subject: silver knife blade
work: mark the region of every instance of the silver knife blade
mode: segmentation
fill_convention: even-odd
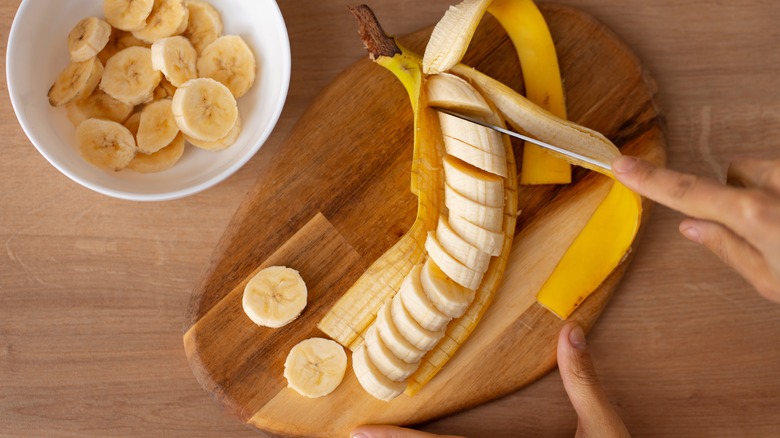
[[[611,164],[605,163],[599,160],[590,157],[584,156],[580,154],[524,135],[483,121],[445,108],[431,106],[431,108],[454,117],[492,129],[503,134],[511,136],[532,143],[541,147],[558,153],[590,164],[602,168],[611,173]]]

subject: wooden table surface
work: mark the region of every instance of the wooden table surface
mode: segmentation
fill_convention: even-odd
[[[189,295],[224,228],[255,179],[271,165],[275,153],[307,106],[342,69],[366,55],[344,1],[286,0],[279,3],[290,34],[293,70],[288,99],[277,128],[259,155],[226,181],[203,193],[185,199],[161,203],[137,203],[112,199],[84,189],[58,172],[32,146],[17,123],[9,99],[4,77],[0,118],[3,153],[0,168],[0,436],[258,436],[221,410],[195,382],[185,358],[181,339],[184,311]],[[682,215],[661,207],[655,210],[632,266],[588,340],[605,389],[634,436],[780,436],[780,308],[759,297],[748,284],[705,250],[683,239],[676,229]],[[584,10],[610,27],[635,50],[659,83],[661,104],[668,120],[669,166],[722,179],[728,162],[739,155],[780,158],[780,3],[765,0],[717,1],[560,0]],[[428,431],[475,436],[572,436],[577,422],[556,370],[528,388],[484,406],[421,426]],[[451,1],[374,0],[371,5],[389,32],[403,35],[437,21]],[[0,7],[3,64],[10,26],[20,0],[1,0]]]

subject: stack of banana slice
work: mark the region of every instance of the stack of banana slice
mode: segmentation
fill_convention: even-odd
[[[236,100],[250,90],[256,78],[256,62],[253,52],[240,36],[224,35],[221,14],[207,2],[195,0],[104,0],[105,20],[90,16],[78,23],[67,37],[71,63],[62,71],[48,93],[49,103],[56,107],[65,106],[69,120],[77,127],[78,148],[85,160],[98,167],[115,171],[127,168],[144,173],[166,170],[175,164],[184,153],[185,140],[198,148],[213,151],[225,149],[237,141],[242,127]]]
[[[416,265],[404,279],[397,294],[380,308],[375,321],[367,330],[363,343],[353,352],[353,369],[363,388],[374,397],[386,401],[395,398],[406,390],[408,378],[416,372],[424,356],[441,342],[451,320],[462,316],[472,303],[494,256],[499,256],[504,248],[505,236],[503,232],[505,199],[505,177],[508,171],[506,143],[497,132],[441,113],[439,119],[443,140],[447,154],[442,158],[444,197],[447,215],[440,215],[435,230],[429,232],[425,241],[426,259],[424,263]],[[425,91],[430,105],[464,111],[500,124],[500,118],[479,92],[462,79],[447,72],[427,77]]]

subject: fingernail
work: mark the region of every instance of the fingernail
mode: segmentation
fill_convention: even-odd
[[[612,164],[612,168],[613,172],[620,173],[626,173],[631,171],[637,165],[639,161],[637,158],[630,156],[620,156],[615,159]]]
[[[585,350],[587,347],[584,331],[578,324],[576,327],[572,329],[569,335],[569,341],[576,349],[581,350]]]
[[[702,244],[701,236],[699,232],[696,228],[691,226],[691,227],[682,228],[680,231],[686,238],[694,242]]]

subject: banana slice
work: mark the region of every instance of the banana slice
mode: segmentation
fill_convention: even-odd
[[[502,250],[505,236],[501,233],[488,230],[472,223],[450,210],[448,218],[450,226],[459,236],[472,245],[484,252],[493,256],[499,256]]]
[[[466,289],[453,281],[441,270],[430,257],[424,264],[422,270],[420,278],[424,291],[436,308],[444,314],[452,318],[458,318],[464,314],[473,300],[475,295],[475,291],[470,289]]]
[[[285,362],[284,376],[287,380],[289,387],[306,397],[317,398],[329,394],[338,387],[344,376],[347,366],[347,357],[342,346],[334,341],[322,338],[311,338],[303,341],[294,346],[288,354]]]
[[[117,53],[129,47],[145,47],[149,48],[150,46],[134,37],[131,33],[113,28],[107,44],[97,56],[105,66],[109,59]]]
[[[445,180],[454,190],[475,201],[482,204],[493,207],[503,207],[504,203],[504,189],[503,178],[493,174],[485,172],[465,163],[458,159],[446,155],[443,159],[443,166],[445,174]]]
[[[441,269],[446,275],[456,283],[468,289],[474,290],[477,289],[484,274],[473,270],[456,259],[446,251],[438,240],[433,232],[429,232],[425,242],[425,248],[431,258]]]
[[[140,152],[151,154],[158,151],[173,142],[179,132],[177,124],[172,111],[172,99],[161,99],[145,106],[141,113],[139,128],[136,136],[137,146]]]
[[[151,12],[155,2],[154,0],[104,0],[103,7],[104,14],[109,24],[118,29],[126,31],[135,31],[143,29],[146,25],[146,21]]]
[[[367,331],[365,337],[365,345],[370,361],[378,368],[380,372],[390,380],[398,382],[405,380],[418,369],[418,363],[407,363],[397,358],[393,353],[384,343],[379,336],[376,327],[372,325]]]
[[[483,273],[487,271],[491,258],[490,254],[485,253],[464,239],[452,229],[447,219],[442,215],[439,219],[435,233],[438,241],[445,251],[465,266],[478,273]]]
[[[459,141],[493,155],[505,155],[505,147],[500,133],[486,127],[452,116],[448,114],[439,112],[439,119],[442,133],[444,137],[446,147],[447,141]]]
[[[119,123],[123,123],[129,118],[133,111],[134,107],[119,101],[115,99],[98,89],[85,99],[76,100],[66,105],[67,115],[75,127],[85,120],[92,118],[97,118],[115,121]]]
[[[230,35],[218,38],[203,49],[197,62],[198,72],[200,76],[214,79],[226,85],[237,99],[242,96],[253,86],[256,75],[256,62],[253,52],[240,36]]]
[[[151,49],[143,47],[129,47],[119,52],[108,60],[99,88],[116,99],[134,106],[151,100],[155,89],[159,85],[162,76],[160,72],[153,70],[151,63]]]
[[[151,44],[161,39],[180,34],[186,29],[189,16],[189,10],[185,5],[183,0],[155,0],[151,11],[146,20],[146,26],[141,29],[132,32],[135,37],[147,43]]]
[[[445,183],[445,204],[450,211],[467,219],[473,223],[491,231],[500,232],[503,224],[503,216],[504,212],[502,207],[490,207],[472,200],[464,196]]]
[[[152,66],[154,70],[161,71],[165,77],[173,86],[178,87],[190,80],[198,77],[197,66],[197,61],[198,55],[190,41],[181,36],[175,36],[158,40],[151,46]]]
[[[448,154],[487,172],[503,177],[507,177],[507,168],[506,155],[495,155],[467,144],[461,141],[448,136],[445,133],[444,138],[445,148]]]
[[[71,62],[82,62],[94,57],[107,45],[112,30],[110,25],[106,22],[95,17],[89,17],[80,21],[68,35],[68,44]]]
[[[457,110],[457,111],[478,116],[485,116],[493,113],[492,109],[481,94],[473,87],[460,77],[447,73],[440,73],[440,74],[428,76],[425,85],[429,105]]]
[[[222,35],[223,28],[223,24],[220,13],[211,5],[205,2],[196,0],[187,0],[186,5],[189,10],[189,18],[187,27],[182,35],[188,38],[198,53],[199,55],[205,47]]]
[[[280,266],[273,266],[259,271],[247,284],[244,291],[242,302],[243,308],[246,314],[255,324],[273,328],[281,327],[296,319],[307,304],[307,288],[302,278],[296,270]]]
[[[391,303],[391,314],[394,323],[398,330],[406,340],[413,344],[417,348],[426,352],[433,348],[441,339],[445,335],[443,330],[434,332],[426,329],[418,323],[404,306],[400,296],[396,294]]]
[[[199,78],[187,82],[177,89],[173,98],[173,112],[180,130],[187,136],[193,139],[209,142],[215,142],[226,137],[235,126],[238,115],[238,111],[235,98],[226,86],[210,78]]]
[[[451,318],[443,314],[435,307],[424,291],[420,278],[422,269],[422,264],[417,264],[404,280],[397,295],[399,296],[404,308],[408,311],[419,325],[425,329],[433,332],[437,332],[445,329]]]
[[[389,401],[400,395],[406,388],[406,382],[396,382],[383,375],[370,359],[364,345],[362,345],[353,352],[352,358],[353,364],[353,369],[360,384],[369,394],[378,399],[385,401]]]
[[[136,153],[135,140],[129,130],[120,123],[93,118],[84,121],[75,129],[80,153],[85,160],[98,167],[108,170],[118,171],[126,167],[134,157]]]
[[[84,98],[90,95],[95,89],[100,81],[104,71],[103,65],[97,58],[93,58],[87,61],[76,63],[71,63],[61,72],[48,92],[48,97],[50,105],[57,107],[67,104],[75,100]]]
[[[390,302],[383,304],[376,316],[375,326],[378,334],[384,343],[397,358],[402,360],[407,363],[418,363],[424,355],[425,351],[419,349],[412,344],[401,334],[393,321],[391,313]]]
[[[168,169],[175,165],[183,155],[185,148],[185,141],[183,136],[180,132],[171,143],[165,147],[151,154],[143,153],[139,151],[133,159],[128,165],[128,169],[141,173],[149,173],[160,172]]]
[[[214,142],[207,142],[188,137],[187,140],[190,144],[199,148],[211,151],[219,151],[228,148],[236,142],[240,134],[242,127],[242,121],[239,113],[237,116],[234,126],[228,134],[223,138]]]

